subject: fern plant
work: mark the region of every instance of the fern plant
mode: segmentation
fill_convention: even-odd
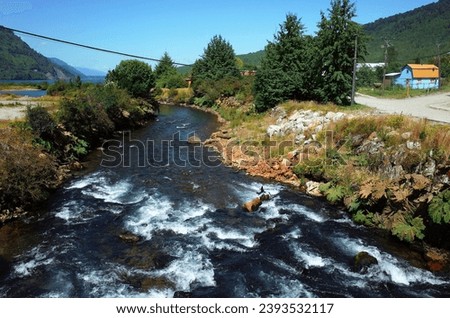
[[[374,226],[373,217],[374,219],[374,213],[370,212],[364,213],[364,212],[360,210],[356,212],[356,213],[353,217],[353,221],[356,223],[364,225],[370,227]]]
[[[320,186],[319,189],[325,195],[327,200],[332,203],[334,204],[340,202],[345,197],[348,192],[346,188],[342,186],[333,184],[334,183],[330,182]]]
[[[433,222],[438,224],[442,224],[442,222],[446,223],[450,223],[450,190],[447,190],[440,193],[440,194],[433,198],[428,208],[428,212]]]
[[[412,216],[406,215],[405,217],[398,221],[394,223],[391,231],[393,235],[397,236],[400,240],[412,243],[416,238],[422,240],[424,237],[423,231],[425,230],[425,226],[421,217],[412,218]]]

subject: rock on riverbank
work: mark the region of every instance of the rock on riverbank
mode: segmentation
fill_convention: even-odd
[[[404,116],[390,116],[361,112],[347,112],[296,110],[288,114],[284,107],[277,107],[263,119],[259,119],[259,124],[266,123],[264,136],[254,136],[253,140],[244,139],[243,127],[226,128],[212,135],[204,144],[213,147],[221,154],[224,163],[253,175],[288,184],[316,196],[323,196],[332,203],[347,210],[356,222],[367,226],[380,228],[389,232],[398,239],[408,242],[424,242],[438,248],[450,249],[450,224],[435,224],[427,208],[437,195],[450,188],[450,160],[446,154],[448,135],[427,123]],[[427,244],[422,250],[422,263],[427,265],[430,270],[444,270],[449,268],[448,258],[434,255],[430,261]]]

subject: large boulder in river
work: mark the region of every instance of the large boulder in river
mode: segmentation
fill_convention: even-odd
[[[255,211],[261,206],[262,202],[261,198],[259,197],[258,197],[254,199],[245,203],[244,202],[243,209],[248,212],[253,212]]]
[[[243,204],[243,209],[248,212],[253,212],[257,210],[262,204],[263,201],[266,201],[270,200],[270,194],[266,193],[262,193],[260,196],[254,199]]]
[[[188,138],[188,144],[196,145],[197,144],[201,144],[201,140],[198,136],[194,135]]]
[[[180,291],[176,291],[173,296],[173,298],[193,298],[193,294],[190,292]]]
[[[140,241],[140,237],[132,233],[127,231],[128,232],[124,232],[119,235],[119,238],[128,243],[136,243]]]
[[[378,264],[378,260],[373,256],[368,253],[369,252],[362,251],[357,254],[354,258],[354,262],[353,266],[355,271],[358,272],[362,273],[366,273],[369,267],[373,266]]]

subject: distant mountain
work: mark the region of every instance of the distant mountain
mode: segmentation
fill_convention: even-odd
[[[76,71],[77,70],[83,74],[88,77],[92,77],[92,76],[96,77],[97,76],[102,77],[106,76],[106,72],[101,71],[93,69],[82,67],[76,67]]]
[[[265,50],[261,50],[253,53],[244,54],[240,55],[236,55],[236,57],[241,59],[244,63],[244,69],[248,69],[248,68],[252,69],[256,68],[260,66],[261,61],[265,54]],[[182,66],[177,68],[178,72],[182,74],[187,74],[191,72],[192,68],[192,66]]]
[[[37,80],[60,79],[68,79],[75,76],[72,73],[52,63],[45,57],[29,47],[29,46],[11,31],[0,26],[0,79],[7,80]]]
[[[236,56],[241,59],[244,63],[244,68],[245,66],[250,67],[259,67],[261,63],[262,58],[265,56],[265,50],[261,50],[256,52],[240,55]]]
[[[389,52],[389,57],[400,66],[412,62],[427,63],[439,54],[437,44],[440,44],[440,50],[441,54],[450,53],[450,0],[440,0],[440,1],[414,9],[408,12],[377,20],[363,26],[365,31],[369,38],[368,47],[368,54],[366,57],[366,62],[380,62],[384,61],[384,40],[387,39],[390,45]],[[262,50],[256,52],[242,55],[238,55],[247,66],[259,66],[266,51]]]
[[[397,63],[404,64],[411,62],[418,62],[425,63],[438,54],[438,49],[437,44],[440,44],[440,52],[445,53],[450,52],[450,0],[439,0],[441,1],[420,7],[408,12],[377,20],[375,22],[364,25],[364,29],[369,37],[367,62],[380,62],[384,60],[384,48],[382,48],[386,39],[391,47],[389,54]]]
[[[437,2],[417,8],[408,12],[377,20],[363,26],[365,31],[369,38],[368,47],[368,54],[366,57],[366,62],[380,62],[384,61],[384,51],[385,38],[389,43],[389,57],[395,64],[402,65],[412,62],[426,63],[432,60],[438,53],[437,43],[440,45],[440,51],[442,55],[450,52],[450,0],[441,0]],[[256,52],[237,56],[248,66],[259,66],[266,51],[262,50]]]
[[[47,58],[55,65],[56,65],[70,73],[76,76],[80,76],[82,78],[86,76],[84,73],[71,66],[65,62],[57,58]]]

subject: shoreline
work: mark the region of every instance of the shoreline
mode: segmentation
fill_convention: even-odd
[[[32,133],[22,134],[20,129],[11,128],[10,124],[15,122],[17,127],[24,127],[23,123],[27,106],[32,105],[41,105],[38,97],[18,97],[8,101],[15,106],[5,107],[0,107],[0,117],[2,136],[5,135],[0,144],[10,150],[5,153],[0,162],[2,166],[13,160],[17,161],[14,156],[20,155],[21,150],[30,148],[26,156],[27,160],[34,159],[34,163],[43,164],[49,173],[37,181],[33,179],[35,190],[40,195],[22,198],[16,194],[6,193],[13,201],[2,198],[0,209],[0,227],[5,224],[22,218],[39,211],[46,203],[49,197],[66,182],[75,176],[86,173],[84,166],[90,166],[93,161],[97,164],[97,159],[92,157],[98,155],[98,147],[97,142],[102,142],[102,138],[89,144],[85,141],[77,146],[85,148],[85,152],[75,156],[64,153],[59,157],[54,153],[42,147],[36,147]],[[152,108],[143,110],[142,116],[129,124],[128,129],[137,130],[146,126],[157,117],[157,106],[148,104]],[[68,136],[73,136],[72,132],[65,129],[64,125],[58,125],[57,130],[61,139],[68,143],[64,145],[64,151],[70,151],[78,138],[68,139]],[[22,137],[22,144],[13,146],[9,145]],[[126,119],[131,115],[124,109],[121,114]],[[17,106],[18,101],[28,101],[27,105]],[[110,132],[110,137],[124,128],[117,129]],[[8,170],[4,168],[3,175],[8,176]],[[51,106],[55,106],[52,101]],[[28,167],[32,166],[31,162]]]
[[[260,149],[257,155],[259,160],[255,163],[254,158],[255,152],[250,151],[250,156],[242,147],[233,135],[240,127],[230,128],[230,122],[224,119],[219,112],[215,110],[188,104],[160,103],[162,104],[173,105],[190,108],[209,113],[215,115],[217,119],[217,130],[211,134],[210,138],[201,143],[206,147],[211,147],[221,156],[221,160],[224,165],[252,176],[261,178],[270,182],[278,182],[288,186],[299,192],[304,193],[314,198],[326,200],[325,195],[316,187],[316,195],[314,195],[308,190],[303,181],[294,172],[294,162],[298,154],[292,153],[292,157],[288,159],[281,156],[274,158],[270,156],[267,158],[259,155],[265,151]],[[78,176],[88,173],[98,165],[102,152],[98,148],[94,148],[89,152],[84,161],[75,161],[69,164],[58,166],[58,179],[55,187],[50,194],[57,190],[63,184],[72,178]],[[425,268],[429,265],[425,255],[432,253],[439,260],[446,264],[437,266],[441,270],[449,271],[448,257],[447,250],[439,251],[429,246],[422,241],[418,241],[411,243],[407,243],[398,241],[397,244],[402,244],[410,249],[411,252],[420,250],[422,261],[421,267]],[[1,225],[15,220],[27,214],[25,210],[18,208],[11,214],[9,219],[2,220]],[[348,207],[344,204],[340,203],[329,203],[333,206],[350,214]],[[383,235],[387,235],[394,240],[394,236],[387,230],[383,230]],[[381,230],[374,226],[373,232],[378,232]],[[418,263],[416,254],[414,258],[416,263]],[[152,121],[148,121],[146,125],[147,126]]]
[[[330,179],[320,182],[313,182],[315,187],[311,188],[308,181],[305,185],[305,181],[294,173],[294,162],[299,154],[294,151],[289,153],[287,158],[282,156],[275,158],[270,157],[267,159],[260,155],[265,151],[260,149],[256,151],[258,158],[255,165],[254,157],[247,156],[233,135],[240,127],[230,128],[230,122],[223,119],[219,113],[211,109],[206,109],[193,105],[186,105],[184,106],[215,114],[222,122],[217,131],[211,134],[210,138],[204,141],[202,145],[212,148],[220,154],[223,164],[254,177],[259,177],[270,182],[277,182],[291,187],[295,190],[310,196],[316,199],[322,199],[328,202],[328,204],[344,211],[351,216],[351,211],[345,201],[340,203],[332,202],[328,199],[326,194],[320,188],[331,180]],[[405,242],[400,240],[390,232],[392,230],[369,226],[374,233],[383,233],[378,235],[386,236],[397,245],[402,246],[408,250],[404,253],[399,248],[398,252],[401,254],[408,254],[405,258],[414,266],[423,268],[433,272],[450,272],[450,251],[446,249],[436,247],[422,240],[416,240],[412,242]],[[417,174],[418,179],[422,174]],[[399,211],[393,211],[393,213],[399,213]],[[416,186],[411,183],[410,187]],[[377,114],[373,116],[384,116]],[[418,191],[415,187],[413,191]],[[230,153],[230,144],[232,149]],[[416,175],[411,175],[415,178]],[[255,154],[255,152],[249,152]]]

